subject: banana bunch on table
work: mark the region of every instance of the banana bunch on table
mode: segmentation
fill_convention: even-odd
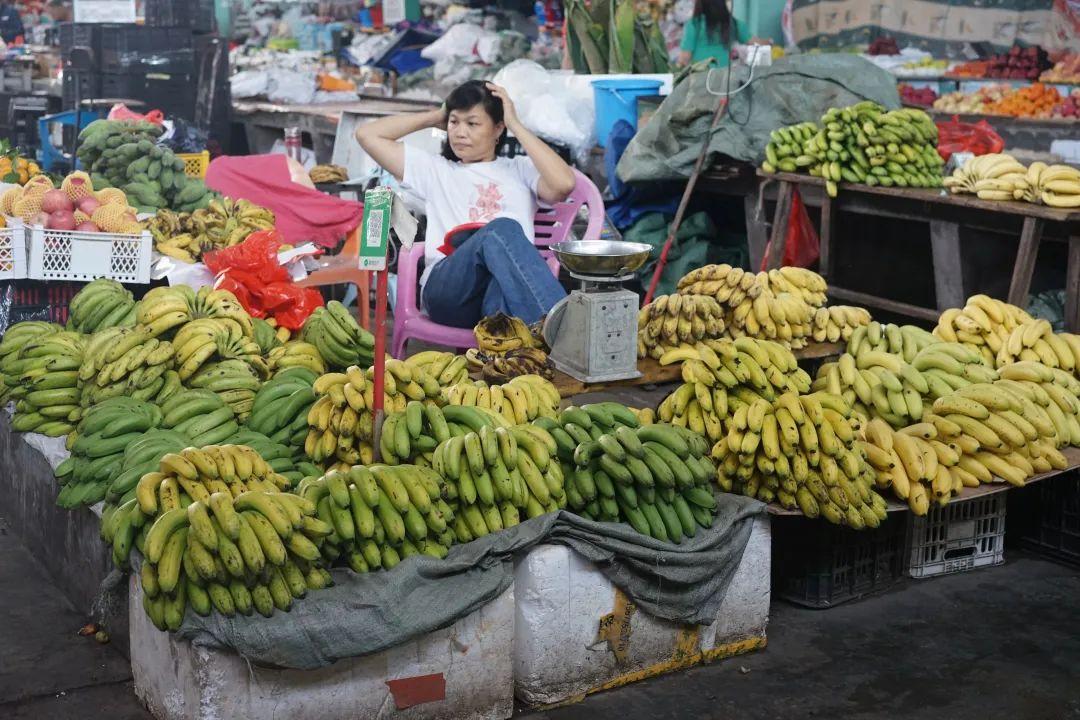
[[[3,340],[9,345],[3,350],[18,349],[3,356],[0,366],[4,379],[4,400],[15,402],[15,413],[11,421],[12,429],[17,432],[33,432],[53,437],[68,435],[81,415],[78,371],[85,354],[85,338],[77,333],[52,331],[55,326],[32,325],[21,332],[19,325],[13,326]]]
[[[116,326],[130,327],[136,323],[136,304],[131,293],[115,280],[100,278],[92,281],[82,288],[72,299],[69,304],[69,328],[82,333],[93,333],[106,328]]]
[[[348,173],[345,167],[332,164],[321,164],[313,167],[309,172],[309,177],[313,183],[317,184],[334,183],[340,183],[348,180]]]
[[[638,356],[658,359],[667,351],[685,344],[691,344],[704,339],[717,339],[723,335],[725,329],[724,310],[712,295],[674,294],[659,296],[639,310],[638,323]]]
[[[80,405],[88,407],[112,397],[125,396],[142,401],[161,402],[179,390],[181,378],[174,370],[176,363],[175,346],[169,341],[151,336],[145,327],[111,327],[90,336],[85,348],[84,359],[78,373],[81,388]]]
[[[243,199],[220,198],[211,200],[206,208],[198,209],[190,213],[180,213],[164,208],[158,210],[154,217],[145,222],[145,226],[152,234],[156,251],[187,263],[194,263],[200,259],[202,253],[239,244],[253,232],[272,229],[276,220],[272,211]]]
[[[181,327],[192,321],[202,319],[213,319],[227,327],[230,335],[253,338],[254,330],[251,317],[233,294],[228,291],[204,286],[196,290],[185,284],[152,288],[138,303],[136,313],[138,325],[145,327],[147,333],[154,338],[163,335],[171,338]]]
[[[511,350],[525,348],[542,347],[543,343],[534,336],[529,326],[522,319],[501,313],[481,319],[474,328],[474,333],[479,351],[486,355],[496,355],[505,353]]]
[[[519,348],[508,351],[500,355],[486,355],[474,347],[466,352],[466,357],[471,367],[479,369],[483,380],[492,383],[501,383],[522,375],[537,375],[549,380],[554,377],[555,368],[546,352],[538,347]]]

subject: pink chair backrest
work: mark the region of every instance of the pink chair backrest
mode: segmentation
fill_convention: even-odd
[[[588,225],[584,236],[578,240],[598,240],[601,234],[604,218],[604,205],[600,192],[590,179],[578,170],[573,170],[578,180],[575,188],[566,200],[550,208],[540,208],[534,219],[534,242],[539,248],[565,241],[568,237],[579,210],[583,205],[588,208]]]

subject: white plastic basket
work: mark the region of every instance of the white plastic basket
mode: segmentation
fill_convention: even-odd
[[[30,231],[29,251],[30,256],[29,277],[33,279],[54,280],[88,281],[98,278],[110,278],[123,283],[146,284],[150,282],[152,239],[148,230],[138,234],[123,234],[51,230],[35,225]]]
[[[0,230],[0,280],[18,279],[27,278],[27,250],[26,229],[22,221],[16,218],[6,218],[6,227]]]
[[[914,578],[927,578],[1001,564],[1004,560],[1006,491],[960,501],[953,502],[943,507],[932,506],[925,517],[911,516],[909,522],[909,557],[908,574]]]

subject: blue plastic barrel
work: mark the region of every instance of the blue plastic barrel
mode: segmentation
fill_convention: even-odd
[[[602,147],[606,146],[607,139],[613,127],[618,120],[625,120],[637,129],[637,100],[638,96],[658,95],[662,82],[656,79],[632,78],[606,79],[593,81],[595,105],[595,126],[598,144]]]

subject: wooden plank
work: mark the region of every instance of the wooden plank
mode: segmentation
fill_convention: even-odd
[[[755,184],[755,188],[744,196],[744,210],[746,218],[746,226],[750,264],[750,268],[760,268],[768,241],[767,232],[767,227],[764,221],[764,208],[759,204],[761,196],[760,187]]]
[[[977,487],[971,488],[966,487],[957,495],[952,498],[949,502],[961,502],[975,498],[1007,491],[1015,486],[1001,480],[997,482],[988,484],[981,484]],[[1068,447],[1061,451],[1070,465],[1067,468],[1034,475],[1026,480],[1025,486],[1064,474],[1080,468],[1080,448]],[[890,491],[886,490],[881,494],[886,495],[887,513],[910,511],[908,504],[895,499]],[[767,507],[768,514],[778,516],[802,516],[801,511],[787,509],[775,503],[769,503]]]
[[[960,244],[959,227],[958,223],[933,220],[929,222],[935,285],[935,297],[937,308],[943,310],[952,307],[962,307],[967,297],[963,279],[963,268]]]
[[[612,388],[622,388],[647,385],[661,385],[681,381],[681,363],[663,366],[651,357],[638,360],[638,368],[641,373],[640,377],[631,379],[604,383],[587,384],[556,369],[552,382],[558,390],[561,397],[567,398],[590,392],[597,392]],[[817,343],[811,342],[806,347],[792,351],[796,358],[800,360],[819,359],[836,356],[843,352],[845,343]]]
[[[940,311],[936,309],[926,308],[869,294],[830,285],[828,289],[828,294],[832,300],[843,300],[860,305],[874,307],[915,318],[935,322],[939,319]]]
[[[769,269],[777,268],[781,265],[785,247],[792,203],[792,196],[794,187],[793,183],[781,181],[778,200],[776,205],[770,239],[768,265]]]
[[[1042,220],[1032,217],[1027,217],[1024,222],[1008,296],[1008,303],[1021,307],[1026,307],[1042,234]]]
[[[834,219],[835,209],[833,200],[825,193],[821,207],[819,272],[826,280],[834,275],[832,244],[834,239]]]
[[[1069,245],[1066,278],[1065,326],[1067,331],[1074,333],[1080,331],[1080,235],[1072,235],[1069,240]]]

